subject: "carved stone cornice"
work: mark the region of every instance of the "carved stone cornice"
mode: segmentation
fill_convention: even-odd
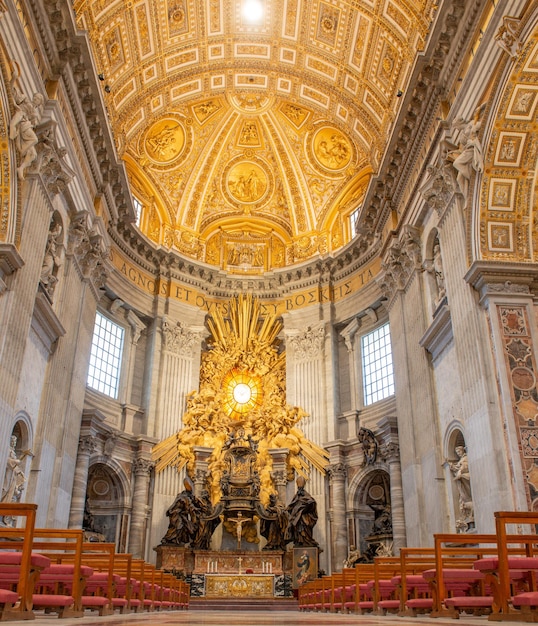
[[[181,356],[191,357],[196,348],[200,346],[203,335],[202,329],[198,328],[192,328],[181,321],[171,321],[165,316],[163,316],[161,330],[162,328],[163,344],[164,350],[175,354]]]
[[[538,281],[534,264],[476,261],[471,267],[465,276],[466,281],[480,293],[480,304],[484,305],[490,297],[501,295],[505,298],[528,300],[538,293]]]
[[[464,43],[471,32],[478,12],[476,1],[468,14],[473,17],[467,21],[462,31],[461,20],[467,8],[465,0],[456,0],[449,4],[440,5],[440,11],[447,7],[446,13],[438,19],[435,29],[430,38],[433,44],[416,67],[416,76],[412,82],[415,86],[413,93],[403,94],[402,113],[397,121],[393,138],[386,152],[386,156],[377,177],[368,190],[358,222],[357,229],[363,240],[363,249],[372,244],[376,237],[376,229],[380,232],[393,208],[390,203],[397,203],[400,195],[406,187],[408,178],[423,146],[422,142],[415,140],[432,122],[442,91],[439,79],[442,74],[445,81],[450,80],[465,49]],[[453,42],[459,42],[457,46]]]
[[[24,262],[18,251],[14,245],[9,243],[0,243],[0,296],[8,289],[8,282],[7,278],[13,274],[24,265]]]
[[[397,292],[405,290],[410,280],[416,271],[422,271],[422,261],[419,232],[417,228],[407,225],[403,227],[401,238],[392,242],[384,256],[381,266],[382,270],[380,277],[376,279],[382,292],[390,302]]]
[[[140,476],[145,476],[149,477],[151,473],[155,466],[155,463],[148,459],[138,458],[133,461],[132,466],[134,474]]]
[[[325,330],[325,323],[321,322],[314,326],[308,326],[304,331],[294,330],[285,330],[287,344],[291,347],[295,360],[298,361],[316,359],[323,356],[324,352]]]

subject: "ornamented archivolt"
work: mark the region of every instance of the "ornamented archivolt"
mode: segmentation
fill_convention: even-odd
[[[523,48],[518,41],[513,24],[509,23],[509,29],[499,33],[500,41],[504,41],[513,67],[512,75],[508,81],[497,111],[495,124],[486,153],[485,173],[482,179],[480,221],[480,250],[482,258],[509,260],[521,262],[536,262],[538,246],[538,213],[536,205],[535,174],[538,169],[538,146],[535,140],[538,124],[538,26]]]
[[[220,499],[224,446],[230,435],[241,428],[245,436],[253,439],[258,445],[257,466],[261,481],[260,499],[266,504],[270,494],[276,492],[272,474],[272,460],[269,449],[282,448],[289,450],[287,458],[288,479],[292,478],[294,471],[304,476],[308,476],[311,466],[323,473],[328,463],[328,453],[306,439],[296,425],[305,414],[300,408],[287,405],[285,391],[285,352],[280,349],[278,337],[281,330],[281,321],[275,316],[269,314],[262,318],[260,302],[249,296],[240,296],[227,304],[225,310],[215,309],[208,319],[208,325],[211,335],[208,341],[209,348],[202,356],[200,390],[189,395],[186,412],[183,416],[183,427],[178,433],[156,445],[153,452],[157,472],[169,466],[174,466],[179,470],[185,466],[192,478],[195,468],[194,446],[201,446],[213,449],[207,465],[213,503]]]

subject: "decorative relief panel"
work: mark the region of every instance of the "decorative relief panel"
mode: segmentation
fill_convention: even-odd
[[[538,496],[538,473],[534,458],[538,458],[538,393],[536,387],[536,363],[533,351],[533,345],[527,313],[525,307],[515,306],[511,307],[498,306],[498,314],[504,348],[505,360],[511,391],[514,414],[515,425],[521,452],[521,459],[526,487],[529,510],[534,510]]]

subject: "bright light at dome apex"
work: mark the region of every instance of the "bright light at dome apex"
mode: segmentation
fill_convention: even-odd
[[[248,21],[252,23],[260,22],[263,16],[263,4],[261,0],[244,0],[242,10],[242,14],[244,18]]]

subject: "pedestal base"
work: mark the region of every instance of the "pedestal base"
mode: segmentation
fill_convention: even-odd
[[[193,572],[194,566],[194,555],[191,549],[183,547],[171,545],[160,545],[153,549],[156,551],[156,568],[171,572],[181,572],[187,575]]]

